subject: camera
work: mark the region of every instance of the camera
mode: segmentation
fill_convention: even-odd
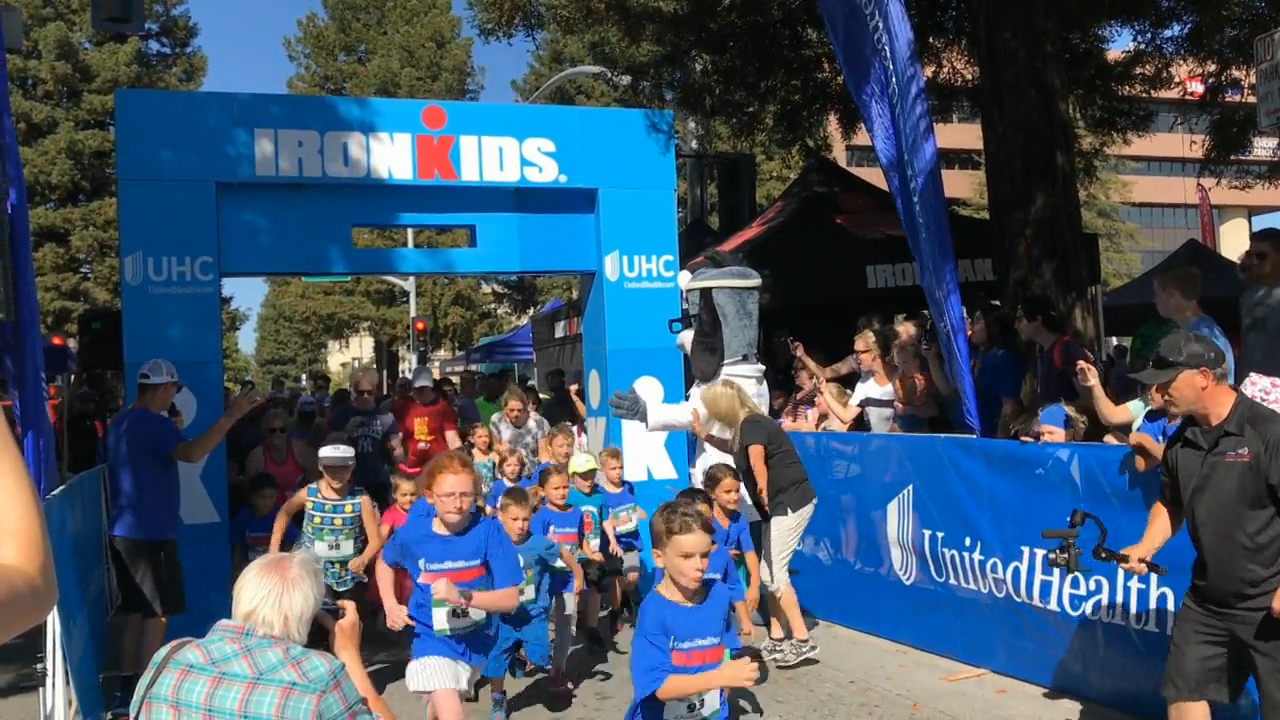
[[[1099,539],[1091,552],[1091,556],[1096,562],[1120,564],[1128,563],[1130,559],[1127,555],[1117,552],[1106,547],[1108,532],[1101,519],[1091,513],[1075,508],[1069,516],[1067,529],[1047,529],[1041,531],[1041,538],[1045,540],[1061,540],[1059,546],[1046,552],[1046,563],[1048,567],[1064,569],[1070,573],[1090,572],[1090,568],[1083,568],[1080,564],[1082,550],[1076,543],[1079,537],[1080,528],[1090,521],[1098,528]],[[1142,560],[1152,574],[1163,576],[1167,574],[1167,569],[1149,560]]]

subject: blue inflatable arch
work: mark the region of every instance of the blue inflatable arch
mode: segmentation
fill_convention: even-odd
[[[126,378],[153,356],[174,361],[185,387],[179,399],[190,437],[206,429],[222,412],[220,282],[234,276],[579,274],[587,297],[582,327],[589,430],[595,444],[622,446],[628,481],[656,481],[638,486],[643,503],[651,506],[684,482],[688,466],[686,440],[610,418],[605,397],[632,384],[655,401],[678,401],[683,393],[683,365],[666,322],[678,315],[675,158],[669,114],[631,110],[271,95],[122,91],[115,96],[122,297]],[[182,523],[178,538],[185,566],[189,612],[171,623],[172,636],[197,635],[229,611],[229,569],[226,458],[221,448],[200,464],[182,466]],[[444,249],[355,249],[350,236],[356,227],[463,227],[473,229],[473,247]]]

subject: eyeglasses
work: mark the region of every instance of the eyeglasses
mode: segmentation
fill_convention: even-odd
[[[268,434],[282,434],[288,431],[283,427],[270,427],[266,429]]]
[[[475,500],[478,495],[474,492],[462,492],[458,493],[434,494],[436,500],[448,503],[455,503],[459,502],[464,504]]]

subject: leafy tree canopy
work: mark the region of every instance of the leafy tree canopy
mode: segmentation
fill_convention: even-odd
[[[145,36],[125,38],[91,31],[88,0],[10,0],[24,15],[24,46],[21,52],[8,54],[9,78],[14,123],[25,172],[41,321],[46,331],[72,333],[78,313],[89,307],[119,307],[119,274],[114,145],[114,90],[129,87],[193,90],[202,85],[207,61],[196,44],[197,32],[184,0],[147,0],[148,24]]]

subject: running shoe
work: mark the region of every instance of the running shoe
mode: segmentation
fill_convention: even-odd
[[[783,668],[792,667],[818,654],[819,648],[812,640],[802,643],[793,639],[786,642],[781,654],[775,658],[776,667]]]
[[[759,645],[758,649],[763,660],[768,661],[773,661],[782,657],[786,651],[789,641],[785,640],[775,640],[770,638]]]
[[[508,715],[506,707],[507,699],[505,694],[500,695],[496,693],[492,695],[492,704],[489,716],[489,720],[508,720]]]

